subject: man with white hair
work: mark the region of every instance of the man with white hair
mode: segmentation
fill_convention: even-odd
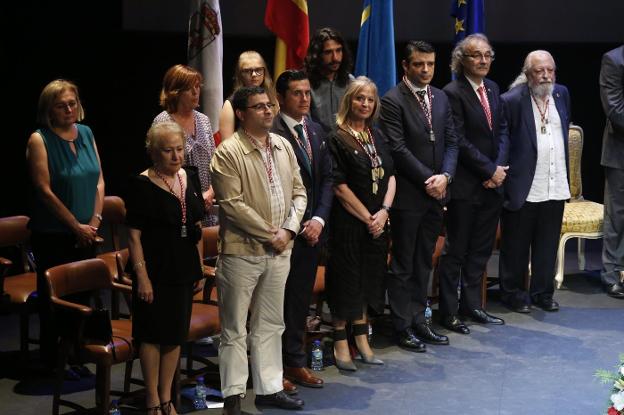
[[[570,100],[567,88],[555,83],[555,62],[550,53],[540,49],[527,54],[522,72],[512,84],[509,91],[501,96],[503,107],[502,134],[507,135],[510,145],[508,164],[509,168],[505,182],[502,218],[502,241],[499,268],[501,299],[513,312],[530,313],[530,303],[548,311],[557,311],[560,305],[553,299],[555,262],[565,201],[570,198],[568,175],[568,131],[570,120]],[[531,282],[529,292],[524,287],[525,276],[528,270],[529,258],[531,266]]]

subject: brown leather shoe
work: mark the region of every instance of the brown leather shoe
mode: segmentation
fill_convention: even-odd
[[[297,386],[292,383],[292,382],[285,378],[283,378],[283,390],[286,394],[291,395],[297,394],[298,390]]]
[[[319,388],[323,387],[324,381],[321,379],[312,375],[312,374],[307,368],[303,367],[299,368],[291,367],[284,367],[284,377],[293,382],[303,386],[314,388]]]

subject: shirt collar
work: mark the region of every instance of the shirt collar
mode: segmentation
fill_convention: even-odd
[[[475,83],[473,80],[468,77],[464,75],[467,80],[475,92],[477,92],[477,89],[482,86],[484,86],[484,84],[482,80],[480,84]]]
[[[283,112],[280,112],[280,115],[286,124],[289,129],[294,131],[295,126],[303,123],[303,118],[299,121],[297,121]]]

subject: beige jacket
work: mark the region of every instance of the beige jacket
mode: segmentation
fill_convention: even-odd
[[[236,133],[220,144],[213,156],[210,167],[212,184],[219,207],[220,235],[219,253],[226,254],[258,256],[271,253],[269,242],[274,235],[269,231],[271,224],[270,198],[266,172],[261,153],[244,134]],[[297,234],[304,214],[307,201],[306,191],[299,172],[299,167],[293,149],[286,139],[271,132],[271,141],[273,149],[274,168],[278,171],[283,189],[285,212],[281,227]],[[292,239],[287,249],[292,248]]]

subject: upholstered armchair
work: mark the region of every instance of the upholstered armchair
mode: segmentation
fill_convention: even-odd
[[[603,226],[604,208],[602,204],[590,201],[584,200],[582,193],[581,163],[584,135],[582,127],[570,124],[568,144],[569,148],[569,174],[571,197],[570,201],[565,204],[561,233],[558,249],[555,282],[557,288],[561,288],[564,277],[565,243],[572,238],[578,238],[578,257],[579,269],[585,270],[585,260],[584,251],[585,239],[597,239],[603,237]]]

